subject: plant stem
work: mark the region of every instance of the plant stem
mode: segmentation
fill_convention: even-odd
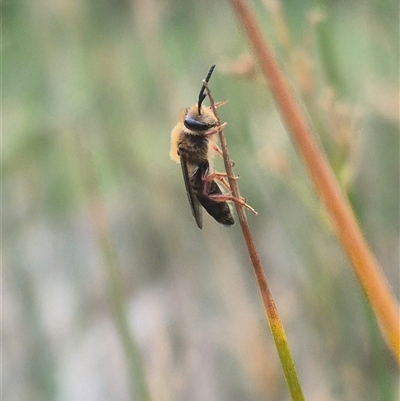
[[[88,215],[93,226],[94,232],[98,245],[100,254],[103,260],[103,264],[107,280],[107,287],[112,316],[124,350],[130,382],[132,400],[136,395],[140,400],[147,401],[151,401],[151,397],[146,378],[144,366],[140,353],[140,349],[134,334],[130,327],[126,306],[127,302],[125,294],[124,283],[116,249],[109,227],[106,209],[95,168],[93,164],[93,157],[91,151],[91,146],[81,137],[76,139],[76,149],[79,168],[84,191],[88,206]]]
[[[255,17],[248,6],[248,2],[243,0],[231,0],[232,5],[251,43],[278,107],[294,143],[296,144],[316,188],[329,213],[339,239],[352,264],[354,271],[360,282],[380,324],[385,340],[400,363],[400,346],[399,307],[392,293],[388,283],[377,260],[370,250],[362,233],[348,201],[342,193],[332,170],[323,153],[318,147],[307,124],[307,120],[291,93],[287,82],[276,61],[266,41]]]
[[[270,327],[277,349],[278,353],[291,396],[293,401],[304,401],[304,398],[291,353],[289,347],[288,341],[271,292],[259,258],[257,250],[250,229],[245,211],[245,207],[241,204],[234,202],[242,232],[253,267],[262,300]],[[217,114],[215,104],[209,88],[207,82],[203,81],[209,98],[211,107],[218,122],[219,127],[218,131],[224,163],[232,195],[237,199],[241,199],[239,188],[233,170],[232,163],[230,159],[226,139],[222,129],[220,120]]]

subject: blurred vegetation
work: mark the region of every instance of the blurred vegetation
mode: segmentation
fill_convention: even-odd
[[[204,229],[199,232],[190,213],[179,166],[169,160],[169,133],[177,121],[179,110],[195,102],[201,82],[212,63],[218,64],[210,83],[216,100],[230,99],[219,115],[228,122],[226,134],[242,193],[260,214],[248,217],[285,327],[306,400],[395,400],[398,393],[398,369],[382,339],[371,312],[341,250],[262,81],[252,65],[248,46],[227,2],[73,0],[67,1],[3,1],[2,70],[3,116],[2,191],[3,263],[3,397],[8,400],[270,400],[289,398],[238,228],[224,229],[206,216]],[[390,0],[281,2],[284,19],[280,21],[272,0],[253,4],[279,57],[349,198],[371,246],[399,298],[399,85],[398,4]]]

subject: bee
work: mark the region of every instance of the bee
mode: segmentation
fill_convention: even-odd
[[[226,123],[220,125],[211,107],[202,105],[205,98],[205,86],[203,85],[200,91],[197,104],[181,111],[179,121],[171,132],[171,145],[170,156],[172,160],[181,164],[182,172],[190,207],[198,227],[202,228],[202,207],[218,222],[226,226],[234,225],[234,221],[230,207],[227,200],[232,200],[232,196],[224,194],[216,181],[220,182],[230,191],[229,186],[223,178],[227,175],[223,173],[216,173],[211,163],[214,154],[222,154],[216,142],[215,137],[219,129],[224,127]],[[208,83],[215,66],[214,64],[210,69],[205,81]],[[218,108],[227,102],[223,101],[215,104]]]

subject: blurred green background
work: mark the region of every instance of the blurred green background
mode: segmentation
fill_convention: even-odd
[[[2,393],[5,400],[96,400],[219,400],[289,400],[289,396],[238,225],[226,230],[205,214],[203,231],[197,229],[189,208],[179,165],[168,160],[170,135],[181,108],[193,105],[210,64],[218,64],[210,85],[216,100],[230,99],[219,114],[228,124],[226,135],[242,193],[260,215],[248,217],[287,335],[307,401],[352,400],[397,400],[399,373],[361,290],[340,247],[262,79],[252,61],[251,52],[228,2],[160,0],[59,0],[3,1],[2,59],[3,129],[2,166],[3,354]],[[399,87],[398,4],[394,1],[264,1],[253,4],[274,49],[314,127],[343,188],[347,192],[366,237],[399,299]]]

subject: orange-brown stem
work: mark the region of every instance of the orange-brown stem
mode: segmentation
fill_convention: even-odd
[[[254,15],[250,10],[247,1],[241,0],[231,0],[232,5],[253,47],[258,60],[264,74],[293,141],[297,146],[316,188],[330,215],[338,237],[353,266],[355,272],[373,308],[383,333],[396,357],[400,362],[400,344],[399,307],[393,295],[389,284],[377,260],[370,250],[362,233],[347,199],[343,194],[331,168],[324,155],[319,149],[311,133],[305,116],[298,105],[289,89],[289,86],[274,57],[266,41]]]

